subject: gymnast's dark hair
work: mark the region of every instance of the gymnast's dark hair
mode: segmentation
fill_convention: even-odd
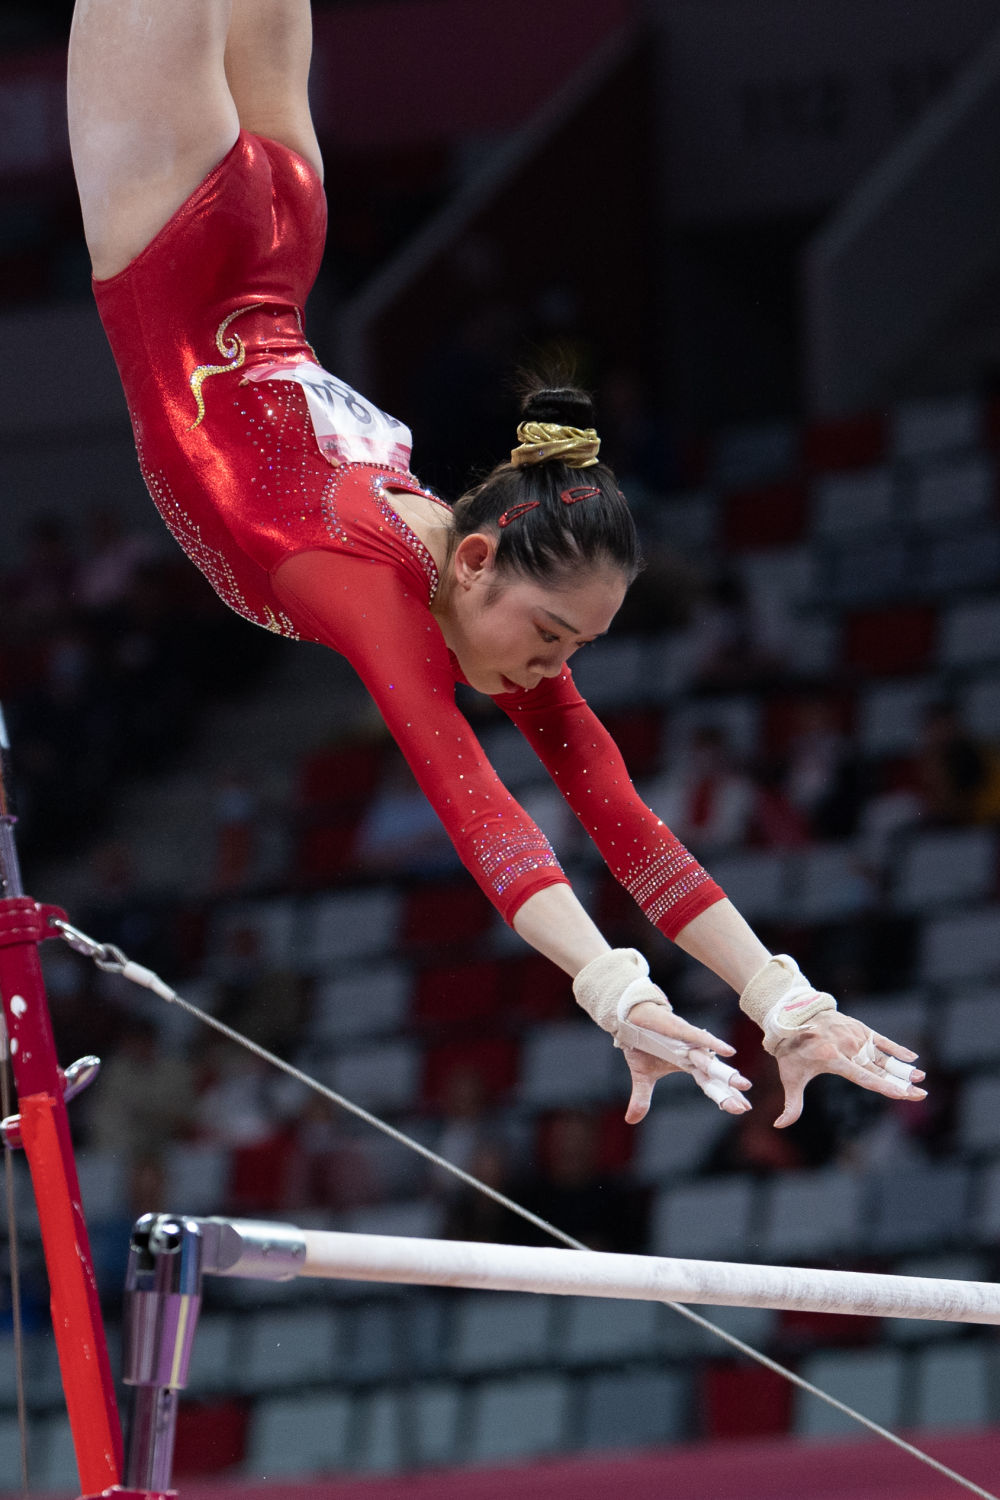
[[[499,573],[514,573],[557,585],[588,566],[610,565],[622,571],[630,583],[641,568],[641,554],[633,518],[610,467],[600,462],[579,468],[554,457],[520,465],[503,461],[455,503],[453,547],[465,536],[481,531],[495,532],[498,538],[495,565]],[[546,384],[540,376],[525,376],[522,381],[521,420],[584,430],[595,426],[592,398],[571,384]],[[576,503],[566,503],[562,497],[573,490],[593,491]]]

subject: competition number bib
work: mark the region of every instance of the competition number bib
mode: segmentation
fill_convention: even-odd
[[[301,361],[294,363],[274,363],[254,368],[244,378],[251,383],[276,380],[293,381],[303,388],[320,453],[332,464],[359,462],[388,466],[408,472],[413,437],[407,427],[362,397],[348,385],[316,364]]]

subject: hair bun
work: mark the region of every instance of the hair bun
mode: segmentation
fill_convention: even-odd
[[[595,426],[595,417],[593,404],[586,392],[571,386],[537,388],[527,395],[522,405],[522,417],[525,422],[539,422],[583,429]]]

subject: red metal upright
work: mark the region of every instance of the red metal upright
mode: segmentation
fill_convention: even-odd
[[[0,900],[0,996],[10,1039],[10,1053],[21,1118],[21,1130],[38,1210],[50,1290],[53,1324],[82,1491],[103,1493],[120,1481],[122,1462],[121,1430],[63,1094],[38,951],[39,942],[53,935],[48,919],[64,914],[21,895]]]

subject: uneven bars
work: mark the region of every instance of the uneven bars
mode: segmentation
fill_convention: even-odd
[[[215,1219],[194,1221],[206,1235],[205,1272],[234,1276],[288,1279],[296,1276],[715,1305],[756,1306],[773,1309],[1000,1324],[1000,1284],[856,1272],[666,1258],[596,1252],[295,1229],[289,1226],[249,1221]]]

